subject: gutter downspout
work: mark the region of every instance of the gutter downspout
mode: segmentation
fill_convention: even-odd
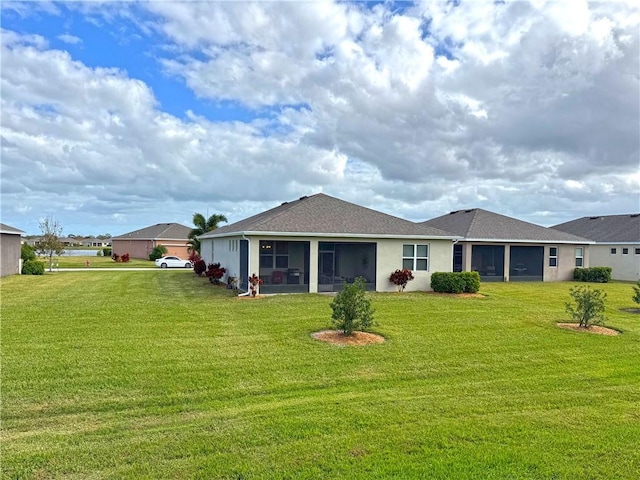
[[[453,270],[453,264],[455,257],[454,246],[458,243],[460,239],[454,239],[452,242],[452,272]],[[464,269],[464,263],[462,266],[462,271],[466,271]]]

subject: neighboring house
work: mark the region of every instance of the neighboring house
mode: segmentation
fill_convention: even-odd
[[[100,239],[92,237],[87,237],[82,240],[82,245],[86,247],[106,247],[110,246],[111,243],[110,239]]]
[[[589,245],[592,241],[568,233],[555,230],[477,208],[473,209],[454,211],[420,224],[449,231],[464,238],[453,246],[453,271],[478,271],[482,281],[548,281],[571,280],[575,267],[588,267],[590,260]]]
[[[145,259],[149,260],[149,255],[156,246],[164,245],[167,249],[167,255],[172,255],[180,257],[184,259],[188,258],[188,236],[192,229],[189,227],[176,223],[161,223],[121,235],[110,239],[112,247],[112,253],[121,256],[128,253],[131,258]]]
[[[5,276],[20,273],[21,253],[21,235],[25,233],[25,232],[10,226],[0,223],[0,276]]]
[[[430,290],[431,273],[437,271],[451,271],[452,259],[452,243],[458,237],[438,229],[421,225],[354,204],[323,194],[316,194],[291,202],[286,202],[275,208],[199,236],[202,258],[208,263],[219,262],[227,271],[227,275],[238,278],[242,289],[247,290],[247,277],[255,273],[264,281],[260,289],[261,293],[330,292],[341,290],[344,281],[351,282],[357,277],[365,277],[367,290],[394,291],[396,287],[387,280],[396,269],[408,268],[414,271],[415,280],[408,283],[407,290]]]
[[[61,237],[63,238],[59,238],[59,240],[64,247],[69,247],[81,245],[81,241],[79,239],[71,237]]]
[[[30,246],[34,247],[38,247],[37,246],[42,239],[42,237],[40,236],[27,236],[23,241],[23,243],[25,243]]]
[[[637,281],[640,277],[640,213],[632,214],[585,217],[553,226],[552,228],[590,239],[596,243],[590,247],[590,266],[608,266],[612,268],[612,278],[616,280]]]

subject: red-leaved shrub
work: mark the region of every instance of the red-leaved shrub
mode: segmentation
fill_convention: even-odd
[[[194,263],[194,267],[193,268],[196,275],[200,276],[207,270],[207,266],[205,261],[201,259]]]
[[[399,292],[404,291],[408,282],[414,279],[414,277],[411,270],[407,269],[400,270],[398,269],[390,275],[389,280],[390,282],[395,284]]]
[[[209,277],[210,282],[214,283],[216,285],[220,283],[220,279],[223,277],[226,272],[226,269],[222,267],[220,263],[215,263],[213,264],[209,264],[206,272],[205,273],[206,276]]]

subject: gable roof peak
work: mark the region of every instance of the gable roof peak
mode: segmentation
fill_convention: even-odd
[[[202,235],[198,238],[208,238],[223,235],[251,233],[274,234],[342,235],[424,236],[452,238],[456,236],[432,227],[422,226],[410,221],[359,205],[322,193],[318,193],[308,196],[303,196],[290,202],[284,202],[271,209]]]

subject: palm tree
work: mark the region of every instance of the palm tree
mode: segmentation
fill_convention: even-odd
[[[228,221],[225,215],[221,214],[213,214],[207,220],[201,213],[195,213],[193,216],[193,223],[195,227],[189,234],[189,250],[196,251],[199,255],[201,252],[201,247],[200,242],[196,237],[210,231],[217,229],[220,223]]]

